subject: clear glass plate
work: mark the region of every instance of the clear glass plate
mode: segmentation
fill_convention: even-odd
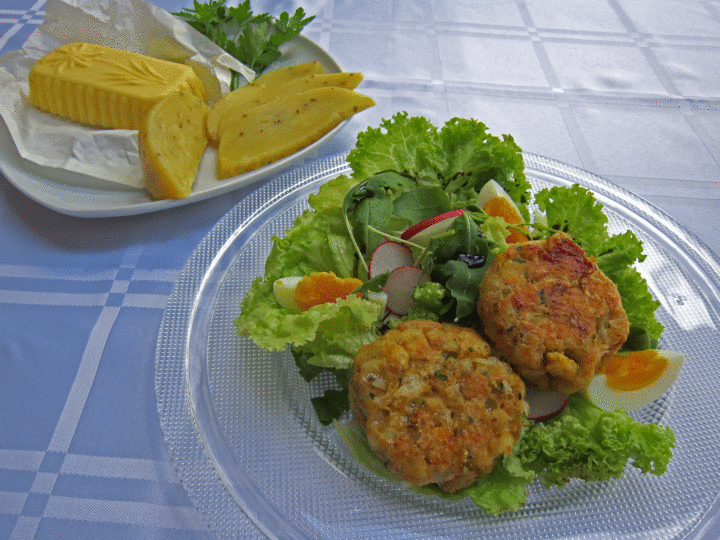
[[[233,323],[250,282],[262,273],[273,235],[281,235],[307,206],[307,196],[336,175],[350,172],[343,155],[327,158],[284,174],[244,199],[211,230],[189,260],[171,296],[161,325],[157,350],[156,385],[159,413],[169,452],[187,492],[212,531],[220,538],[328,538],[645,539],[716,538],[720,527],[720,371],[717,367],[720,313],[720,263],[710,251],[662,211],[634,195],[592,174],[542,157],[525,154],[526,172],[534,188],[578,183],[592,190],[605,206],[612,234],[631,228],[645,244],[647,258],[639,268],[662,305],[658,317],[666,327],[661,346],[687,353],[682,375],[670,391],[634,415],[642,422],[671,426],[678,440],[668,471],[662,477],[645,476],[629,465],[622,479],[597,483],[572,482],[562,489],[545,490],[537,481],[531,485],[527,505],[517,512],[494,516],[485,514],[469,501],[449,501],[419,495],[382,479],[355,462],[333,428],[319,425],[309,400],[327,380],[309,386],[298,376],[290,353],[268,353],[236,335]]]

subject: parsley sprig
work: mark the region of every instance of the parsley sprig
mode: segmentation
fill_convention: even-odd
[[[303,9],[299,7],[291,17],[286,11],[275,17],[267,13],[255,15],[252,11],[249,0],[245,0],[236,7],[226,6],[224,0],[209,0],[204,3],[193,0],[193,7],[173,14],[181,18],[194,28],[251,69],[258,75],[281,56],[280,46],[298,36],[304,27],[313,20],[314,16],[307,17]],[[232,71],[231,90],[239,86],[240,78],[239,73]]]

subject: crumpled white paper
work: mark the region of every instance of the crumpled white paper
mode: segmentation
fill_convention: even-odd
[[[23,48],[0,57],[0,112],[22,157],[39,164],[79,173],[102,180],[98,185],[110,182],[134,188],[145,189],[138,155],[137,132],[133,130],[114,130],[89,127],[42,112],[30,104],[27,98],[29,91],[28,76],[34,62],[60,45],[80,41],[113,47],[191,65],[205,84],[211,104],[230,89],[230,67],[251,81],[255,73],[172,14],[143,0],[47,0],[43,22],[26,41]]]

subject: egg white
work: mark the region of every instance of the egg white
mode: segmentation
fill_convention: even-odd
[[[276,280],[273,284],[273,292],[276,299],[280,306],[293,312],[299,312],[300,308],[295,300],[295,291],[298,284],[303,278],[300,276],[291,276]]]
[[[477,203],[480,208],[482,208],[491,200],[497,198],[503,198],[509,201],[516,210],[517,206],[509,195],[500,185],[496,180],[489,180],[481,189],[477,198]]]
[[[605,375],[599,374],[594,378],[584,393],[591,402],[602,409],[609,411],[620,409],[627,411],[631,411],[641,408],[662,396],[673,384],[679,375],[683,364],[685,355],[676,351],[663,350],[658,352],[668,360],[668,365],[658,380],[646,387],[635,391],[620,391],[610,388],[607,384]]]

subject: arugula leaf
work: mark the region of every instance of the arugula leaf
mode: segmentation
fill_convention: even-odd
[[[392,171],[385,171],[374,175],[349,190],[344,199],[342,208],[345,215],[348,232],[354,239],[357,252],[364,261],[368,261],[376,247],[387,237],[398,237],[407,227],[450,210],[450,201],[448,195],[439,186],[419,186],[414,178]]]
[[[323,395],[311,398],[311,402],[322,425],[326,425],[341,417],[343,413],[349,410],[348,388],[352,377],[352,369],[335,369],[312,364],[312,356],[293,347],[291,349],[299,374],[305,381],[309,382],[322,373],[330,373],[334,375],[341,389],[330,388],[326,390]]]
[[[225,0],[209,0],[204,3],[193,0],[193,7],[172,14],[183,19],[192,27],[207,37],[231,55],[253,70],[258,76],[281,56],[280,46],[298,36],[303,28],[314,19],[314,16],[307,17],[303,9],[298,7],[292,16],[283,11],[277,18],[267,13],[256,15],[252,12],[249,0],[245,0],[236,7],[226,7]],[[232,76],[231,91],[240,85],[240,75],[233,71]]]
[[[372,229],[387,231],[390,220],[394,213],[394,201],[401,193],[414,189],[418,184],[411,178],[393,171],[387,171],[375,175],[351,189],[344,198],[342,209],[348,226],[348,232],[352,234],[358,245],[359,249],[364,252],[364,259],[368,259],[374,250],[383,240],[383,236]]]
[[[413,190],[401,193],[394,203],[394,214],[398,219],[397,221],[403,220],[401,231],[412,225],[441,214],[447,212],[451,209],[450,200],[446,192],[440,186],[420,186]]]
[[[495,245],[482,235],[476,223],[470,218],[469,213],[465,212],[454,220],[449,230],[453,233],[449,238],[435,239],[431,240],[428,248],[431,254],[424,268],[434,282],[442,284],[449,291],[456,307],[448,311],[455,321],[475,315],[479,286],[494,257],[491,248]]]

